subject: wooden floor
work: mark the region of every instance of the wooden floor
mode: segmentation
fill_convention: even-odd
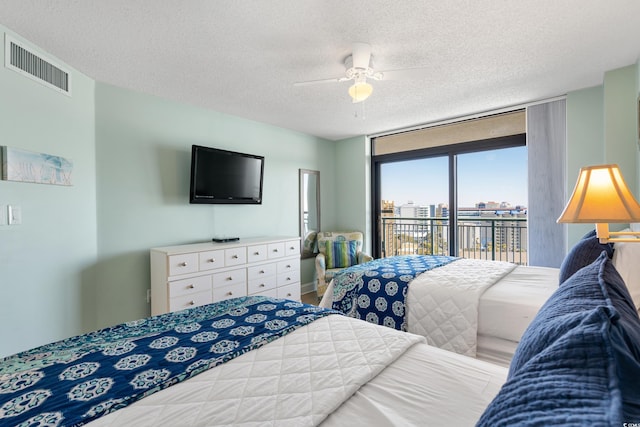
[[[308,293],[302,295],[301,298],[302,302],[308,304],[318,305],[319,301],[317,295],[317,294],[315,291]]]

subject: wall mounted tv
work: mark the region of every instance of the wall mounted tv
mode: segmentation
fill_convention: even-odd
[[[196,145],[192,145],[192,150],[190,190],[190,203],[195,204],[262,204],[262,199],[264,164],[264,157]]]

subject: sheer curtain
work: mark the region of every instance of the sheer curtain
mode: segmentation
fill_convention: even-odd
[[[563,99],[527,107],[526,111],[527,125],[528,169],[528,189],[529,265],[536,266],[559,267],[565,255],[567,236],[565,225],[555,223],[563,209],[566,199],[565,191],[566,167],[566,100]]]

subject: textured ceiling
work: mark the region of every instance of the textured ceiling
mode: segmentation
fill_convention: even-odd
[[[640,50],[640,1],[530,0],[525,1],[421,0],[382,1],[322,0],[107,0],[0,0],[0,23],[81,72],[98,81],[330,139],[383,132],[540,100],[602,83],[604,72],[636,63]],[[353,42],[368,42],[372,47],[376,70],[419,68],[404,79],[373,81],[374,92],[364,104],[352,104],[347,94],[348,82],[294,87],[294,82],[343,76],[344,62]]]

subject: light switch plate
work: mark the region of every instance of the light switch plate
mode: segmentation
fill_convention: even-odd
[[[9,225],[18,225],[22,224],[21,206],[11,205],[9,205],[8,214],[8,221]]]

